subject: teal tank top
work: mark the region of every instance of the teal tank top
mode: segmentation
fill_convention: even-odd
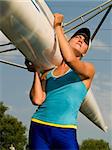
[[[37,110],[33,115],[32,117],[32,121],[43,124],[59,127],[68,128],[77,128],[77,118],[79,109],[81,104],[86,96],[87,90],[84,84],[76,72],[70,69],[67,73],[62,76],[58,77],[53,76],[52,71],[51,71],[47,74],[46,89],[46,98],[44,102]]]

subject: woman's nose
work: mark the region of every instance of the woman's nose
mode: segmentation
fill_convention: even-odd
[[[82,44],[83,40],[80,36],[79,40]]]
[[[82,44],[83,43],[85,39],[82,35],[81,37],[80,35],[79,40]]]

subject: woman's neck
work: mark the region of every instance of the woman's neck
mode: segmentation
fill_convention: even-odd
[[[55,76],[64,75],[70,68],[64,61],[57,67],[55,68],[57,69],[54,69],[53,73]]]

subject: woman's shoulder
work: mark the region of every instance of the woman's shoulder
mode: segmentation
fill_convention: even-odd
[[[86,68],[87,68],[89,72],[91,77],[93,77],[95,73],[95,68],[94,64],[93,64],[90,62],[85,62]]]
[[[86,63],[88,66],[88,68],[94,72],[95,72],[95,68],[94,64],[90,62],[86,62]]]

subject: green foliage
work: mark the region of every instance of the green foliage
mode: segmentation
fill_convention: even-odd
[[[2,103],[4,102],[0,102],[0,118],[3,117],[5,113],[8,109],[8,107],[7,107]]]
[[[109,145],[109,143],[108,143],[101,139],[102,140],[91,139],[87,139],[89,140],[84,140],[81,145],[80,148],[80,150],[110,150]]]
[[[8,106],[7,108],[1,101],[0,103],[0,114],[2,113],[2,115],[0,115],[0,146],[0,150],[7,150],[10,146],[12,144],[15,146],[16,150],[23,150],[27,140],[26,136],[25,132],[26,134],[26,127],[21,123],[23,122],[18,121],[17,118],[14,117],[10,115],[4,113],[8,110]]]

